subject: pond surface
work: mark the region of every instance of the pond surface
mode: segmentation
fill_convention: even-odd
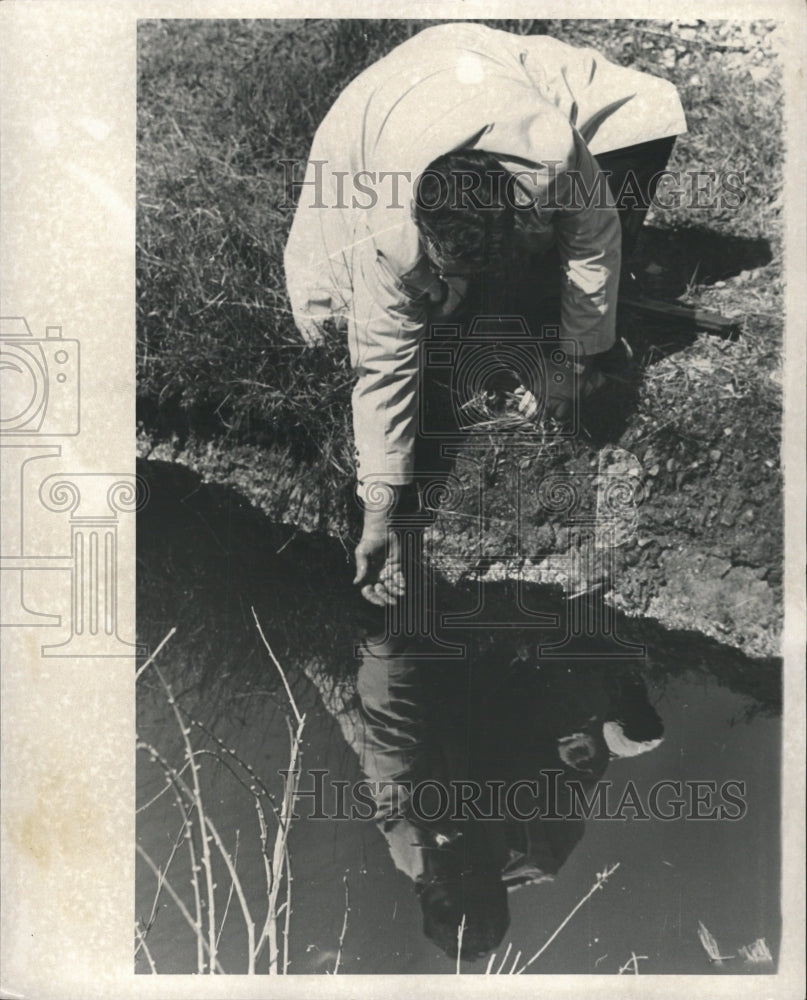
[[[538,866],[554,877],[504,893],[510,924],[476,961],[462,960],[462,972],[483,974],[494,952],[492,969],[522,967],[545,943],[606,870],[618,865],[528,969],[527,973],[632,973],[632,955],[640,973],[773,973],[780,939],[780,665],[775,661],[753,661],[691,633],[668,633],[652,623],[619,622],[620,636],[646,646],[645,656],[626,660],[549,662],[535,657],[537,643],[553,642],[551,629],[453,631],[450,639],[467,644],[466,656],[455,663],[424,662],[424,739],[443,745],[443,760],[465,760],[463,774],[535,779],[541,768],[560,768],[558,747],[592,733],[599,745],[562,776],[600,782],[606,805],[586,820],[538,820],[538,838],[550,827],[553,861]],[[277,829],[265,790],[281,803],[289,760],[289,700],[252,619],[253,606],[304,717],[300,789],[312,789],[315,771],[325,772],[325,818],[311,818],[312,799],[300,798],[287,842],[292,896],[285,937],[286,880],[279,894],[278,935],[291,973],[348,973],[454,973],[457,961],[424,933],[421,904],[405,858],[420,829],[387,824],[387,837],[372,819],[336,818],[335,780],[351,784],[410,760],[412,775],[427,774],[405,724],[381,750],[368,751],[369,684],[356,696],[356,668],[386,676],[372,657],[357,660],[355,644],[367,635],[366,610],[352,592],[346,550],[337,540],[296,534],[291,526],[271,524],[227,489],[206,486],[190,471],[154,462],[142,466],[152,492],[138,525],[138,631],[153,649],[172,626],[178,629],[156,662],[175,699],[198,767],[199,797],[236,869],[245,905],[261,931],[267,907],[267,881],[256,802],[264,805],[270,849]],[[136,917],[148,931],[136,958],[137,972],[196,972],[200,947],[177,899],[193,921],[197,906],[178,797],[166,785],[166,767],[192,787],[183,735],[164,687],[152,665],[138,679],[138,847]],[[216,843],[211,843],[218,962],[227,973],[246,972],[248,945],[242,907]],[[625,690],[647,725],[663,725],[663,741],[640,755],[610,758],[602,740],[603,720],[625,717]],[[514,820],[484,820],[438,851],[455,850],[485,829],[484,841],[511,844]],[[203,932],[208,932],[210,914],[200,838],[194,833]],[[534,591],[530,602],[564,619],[566,606],[556,595]],[[774,961],[750,964],[739,950],[763,938]],[[711,961],[698,926],[709,930],[722,961]],[[158,881],[146,857],[168,876],[154,906]],[[407,676],[401,658],[389,661],[390,677]],[[268,971],[269,945],[258,955],[257,972]],[[197,819],[192,793],[184,805],[192,825]],[[412,698],[403,708],[417,715],[421,702]],[[667,781],[652,808],[653,787]],[[453,610],[462,606],[463,595],[452,594]],[[504,584],[494,598],[508,602]],[[678,794],[683,815],[674,817]]]

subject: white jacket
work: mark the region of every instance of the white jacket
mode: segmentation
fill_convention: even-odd
[[[316,132],[285,254],[286,280],[295,322],[307,341],[320,340],[325,318],[347,323],[351,361],[358,374],[352,402],[360,484],[375,480],[400,483],[411,482],[418,415],[418,344],[430,318],[423,294],[436,280],[428,267],[409,208],[414,180],[436,157],[457,148],[478,148],[494,153],[506,168],[530,172],[519,182],[537,202],[533,227],[540,245],[557,244],[565,274],[562,296],[562,337],[576,339],[581,354],[601,352],[613,344],[621,233],[615,209],[597,207],[555,210],[569,190],[568,171],[577,170],[590,190],[598,169],[591,155],[681,133],[687,129],[677,90],[664,80],[607,62],[596,50],[576,48],[546,36],[518,36],[474,24],[453,22],[425,29],[364,71],[345,88]]]

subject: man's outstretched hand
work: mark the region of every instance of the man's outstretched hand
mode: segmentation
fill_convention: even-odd
[[[352,583],[360,586],[362,596],[371,603],[379,606],[392,605],[405,593],[405,584],[401,561],[400,545],[396,532],[387,528],[386,518],[373,518],[366,514],[363,534],[355,550],[356,566],[356,575]]]

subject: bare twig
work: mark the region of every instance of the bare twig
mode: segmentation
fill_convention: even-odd
[[[512,942],[509,942],[505,951],[505,953],[495,974],[501,974],[505,963],[510,952],[512,948]]]
[[[157,974],[157,970],[151,953],[146,942],[146,935],[141,929],[138,922],[136,923],[135,928],[138,940],[138,945],[135,956],[141,947],[146,957],[152,974]]]
[[[204,805],[202,800],[199,773],[189,738],[189,729],[185,724],[177,705],[172,689],[155,663],[154,668],[168,696],[168,702],[173,711],[184,743],[186,759],[190,766],[192,781],[192,799],[197,813],[201,836],[202,859],[205,875],[207,893],[208,927],[208,939],[211,961],[211,968],[216,956],[216,920],[215,891],[211,858]]]
[[[205,816],[205,824],[218,848],[230,875],[234,889],[240,903],[247,930],[248,942],[248,963],[247,974],[252,975],[255,971],[255,923],[250,912],[239,876],[237,874],[233,861],[222,840],[215,826],[209,816]]]
[[[234,882],[231,880],[229,891],[223,914],[219,928],[217,939],[217,947],[220,942],[225,922],[227,918],[234,890]],[[234,866],[237,865],[237,861],[239,848],[239,837],[240,831],[236,829],[236,841],[233,862]]]
[[[234,890],[239,900],[247,929],[248,939],[248,974],[253,974],[256,953],[254,935],[254,921],[248,907],[243,889],[232,859],[210,817],[200,813],[200,821],[205,821],[201,833],[205,845],[212,839],[215,843],[230,874]],[[149,750],[150,754],[156,758],[171,777],[176,790],[189,799],[194,805],[199,813],[195,789],[190,787],[153,747],[141,741],[140,745]],[[180,794],[177,799],[188,829],[191,827]],[[195,890],[197,884],[195,876],[197,866],[192,853],[192,880]],[[213,941],[214,949],[207,948],[215,960],[216,948],[220,934],[216,934]],[[198,938],[202,937],[200,920],[196,922],[199,931]],[[215,890],[215,885],[211,885],[211,890]]]
[[[284,975],[288,973],[288,969],[290,957],[289,946],[290,922],[291,914],[292,910],[291,905],[291,886],[292,880],[290,864],[290,859],[288,849],[286,849],[284,856],[285,865],[286,887],[286,898],[284,904],[285,909],[284,916],[283,941],[284,942],[283,961],[283,967],[282,971]]]
[[[290,759],[278,823],[278,828],[274,843],[271,861],[267,857],[269,902],[265,923],[258,941],[258,951],[266,940],[269,947],[269,974],[278,974],[277,918],[278,914],[278,900],[284,863],[287,859],[289,829],[297,792],[299,772],[298,765],[303,728],[305,724],[305,715],[300,712],[284,671],[266,638],[253,606],[251,609],[260,637],[282,680],[296,723],[296,729],[287,721],[290,743]],[[289,919],[290,907],[287,907],[286,923]]]
[[[184,918],[197,937],[202,942],[202,946],[210,955],[209,946],[199,926],[194,921],[181,898],[176,892],[167,878],[162,875],[157,865],[141,845],[136,844],[136,849],[158,879],[162,877],[162,883]],[[213,957],[210,964],[220,973],[225,973],[217,957]]]
[[[288,834],[297,793],[299,774],[298,764],[302,731],[305,723],[305,716],[300,716],[296,730],[292,728],[287,718],[290,742],[289,780],[286,781],[278,828],[274,843],[271,864],[271,882],[269,892],[269,903],[266,920],[260,940],[261,944],[265,935],[269,947],[269,974],[277,974],[278,957],[277,938],[277,911],[278,899],[282,878],[282,866],[287,847]]]
[[[587,902],[589,898],[605,884],[610,877],[620,866],[620,861],[597,874],[597,879],[590,889],[575,906],[538,951],[519,969],[514,974],[521,974],[539,958],[570,921],[581,907]]]
[[[156,920],[157,910],[163,884],[163,877],[167,872],[181,843],[184,838],[186,828],[186,824],[184,820],[176,837],[169,856],[161,873],[149,916],[146,921],[141,921],[143,925],[143,931],[141,936],[139,937],[138,944],[135,950],[135,958],[138,953],[142,945],[145,941],[146,936]],[[168,786],[171,787],[170,780]]]
[[[337,974],[341,963],[341,959],[344,941],[347,929],[350,910],[350,904],[349,885],[347,875],[347,871],[343,876],[343,881],[345,893],[345,906],[342,925],[338,942],[337,952],[334,966],[332,974]]]
[[[171,778],[167,776],[165,786],[149,800],[141,806],[137,807],[135,811],[137,815],[144,812],[164,795],[172,789],[172,783]],[[177,773],[181,775],[188,767],[187,762]]]
[[[641,960],[648,960],[648,956],[637,956],[635,952],[631,952],[631,957],[622,965],[618,971],[618,975],[622,975],[631,970],[632,970],[635,975],[639,975],[638,962]]]
[[[135,678],[137,681],[144,671],[153,663],[157,656],[165,645],[176,632],[176,627],[172,627],[151,655],[141,667],[137,670]]]
[[[198,867],[193,836],[193,825],[183,797],[187,790],[187,786],[175,768],[170,765],[154,746],[142,740],[138,740],[137,748],[146,750],[152,759],[159,763],[168,780],[183,820],[184,837],[187,841],[191,872],[191,881],[194,897],[197,934],[197,972],[201,975],[204,971],[204,952],[202,946],[203,942],[201,932],[202,918],[201,895],[198,877]],[[188,795],[191,801],[191,809],[195,807],[192,796]],[[158,877],[158,896],[161,883]]]
[[[461,971],[462,944],[466,923],[466,916],[464,912],[461,921],[458,926],[457,937],[457,948],[456,971],[456,975],[460,975]]]
[[[295,700],[293,696],[284,671],[271,648],[265,636],[256,613],[254,607],[250,607],[259,633],[265,647],[277,669],[281,677],[298,726],[302,723],[302,717],[299,711]]]

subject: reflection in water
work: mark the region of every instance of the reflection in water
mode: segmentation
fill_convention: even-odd
[[[634,756],[659,746],[664,731],[660,717],[649,702],[646,686],[634,668],[581,660],[575,667],[538,661],[524,641],[509,663],[501,642],[475,661],[435,663],[418,659],[417,642],[388,637],[383,618],[368,625],[361,649],[356,686],[360,724],[347,731],[374,794],[378,822],[396,866],[415,883],[422,908],[424,933],[452,957],[457,955],[459,925],[464,921],[462,952],[464,959],[487,953],[499,944],[509,924],[507,891],[553,879],[583,834],[582,806],[606,771],[610,757]]]
[[[197,740],[202,792],[240,872],[246,904],[256,913],[264,903],[265,846],[255,832],[255,786],[281,801],[288,750],[279,679],[256,634],[250,609],[253,605],[307,717],[300,788],[310,789],[315,768],[348,787],[343,821],[326,802],[324,819],[310,820],[315,797],[303,795],[289,840],[294,882],[288,940],[289,972],[376,972],[451,972],[460,939],[463,956],[531,954],[548,938],[605,866],[621,860],[620,872],[529,971],[548,972],[617,971],[633,952],[647,956],[642,972],[770,971],[774,966],[711,963],[697,936],[701,920],[732,954],[763,936],[775,955],[778,939],[778,728],[779,668],[777,662],[753,662],[696,636],[667,634],[651,624],[624,622],[625,638],[648,645],[644,661],[538,660],[537,646],[551,641],[551,629],[464,633],[465,656],[439,662],[421,659],[412,641],[384,634],[384,616],[353,594],[345,549],[329,538],[298,535],[288,526],[271,524],[227,490],[205,486],[188,470],[146,462],[152,497],[138,525],[138,630],[153,647],[173,625],[179,630],[159,660]],[[188,866],[174,846],[179,823],[162,775],[144,755],[138,765],[138,842],[181,887],[190,885]],[[194,971],[197,945],[173,902],[163,894],[147,938],[158,972]],[[182,767],[182,742],[158,682],[146,671],[138,684],[138,732],[177,768]],[[244,971],[243,927],[227,869],[216,871],[218,914],[227,913],[217,953],[226,972]],[[150,914],[155,893],[154,872],[138,862],[137,917]],[[448,589],[437,596],[455,611],[474,596]],[[565,606],[549,593],[532,599],[562,616]],[[350,920],[341,938],[345,908],[342,877],[350,886]],[[512,598],[503,584],[498,595],[503,604]]]

